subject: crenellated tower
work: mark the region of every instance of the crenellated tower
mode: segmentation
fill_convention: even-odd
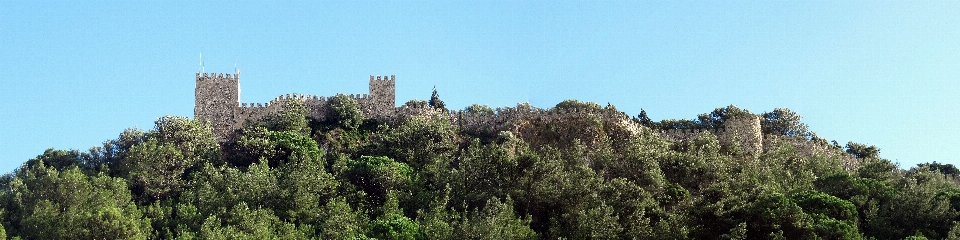
[[[395,108],[395,75],[385,76],[376,76],[370,75],[369,92],[369,96],[375,109],[390,109]]]
[[[736,116],[726,120],[724,123],[725,133],[718,137],[720,140],[727,143],[736,142],[740,145],[743,151],[754,154],[762,153],[763,145],[763,138],[761,130],[761,126],[759,116],[748,114],[741,116]]]
[[[236,111],[240,102],[239,74],[207,73],[196,73],[195,108],[194,113],[195,119],[202,119],[210,122],[212,126],[214,134],[220,140],[226,139],[236,123]]]
[[[194,113],[195,119],[202,119],[210,122],[215,136],[221,143],[233,137],[236,129],[242,128],[244,123],[248,120],[258,121],[271,114],[275,114],[282,111],[287,100],[292,99],[299,101],[309,110],[308,116],[321,121],[326,117],[329,102],[327,97],[301,94],[290,94],[282,95],[266,103],[240,103],[240,97],[239,74],[196,73],[195,108]],[[396,111],[395,88],[395,76],[370,76],[369,94],[354,94],[348,95],[356,100],[367,118],[382,119],[392,116]]]

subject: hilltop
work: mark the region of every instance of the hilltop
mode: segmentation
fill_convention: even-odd
[[[932,162],[904,170],[880,156],[877,147],[853,142],[843,145],[820,138],[802,122],[799,114],[783,108],[757,114],[733,105],[712,110],[691,119],[651,121],[644,112],[631,117],[612,106],[567,99],[548,109],[526,104],[497,108],[476,104],[460,110],[448,110],[435,89],[429,100],[410,100],[396,108],[391,92],[379,91],[395,83],[371,76],[371,95],[286,95],[264,104],[236,104],[233,98],[201,97],[201,91],[216,90],[233,95],[234,88],[199,84],[212,78],[198,74],[198,94],[195,118],[167,116],[158,119],[152,130],[130,129],[88,151],[50,149],[3,177],[0,215],[6,236],[38,239],[196,238],[211,239],[560,239],[847,239],[960,238],[960,173],[954,165]]]

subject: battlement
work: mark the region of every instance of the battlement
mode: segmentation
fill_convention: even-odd
[[[452,125],[463,132],[482,134],[497,134],[502,131],[511,131],[515,130],[517,124],[533,122],[544,123],[550,123],[576,121],[589,121],[598,124],[619,123],[629,120],[628,116],[622,112],[605,109],[544,109],[532,107],[528,104],[519,104],[515,107],[498,107],[489,112],[449,111],[447,113],[450,117]]]
[[[723,128],[712,129],[708,128],[684,129],[678,129],[660,130],[657,134],[661,137],[676,142],[689,142],[696,138],[702,133],[707,132],[715,135],[722,144],[730,144],[736,142],[744,151],[755,154],[763,151],[763,137],[761,133],[760,120],[757,116],[750,115],[748,116],[736,117],[726,120]]]
[[[218,73],[196,73],[195,106],[194,113],[196,118],[210,121],[215,131],[214,134],[219,138],[225,138],[227,133],[224,129],[228,129],[236,124],[235,110],[240,104],[239,75]]]
[[[196,77],[198,80],[203,79],[211,79],[215,80],[220,79],[227,79],[238,80],[239,78],[239,74],[221,73],[196,73]]]
[[[376,81],[395,81],[395,77],[394,75],[386,76],[374,75],[370,75],[370,80],[371,82]]]
[[[295,93],[281,95],[265,103],[240,103],[239,74],[209,73],[196,73],[195,118],[210,121],[218,141],[225,141],[232,137],[236,129],[243,128],[242,124],[248,120],[258,120],[270,114],[282,111],[288,100],[296,100],[302,103],[309,111],[308,116],[324,121],[330,98],[316,95]],[[376,76],[370,75],[370,92],[366,94],[350,94],[349,96],[358,102],[365,116],[375,119],[393,115],[395,108],[395,76]]]
[[[587,124],[619,124],[630,122],[630,118],[624,113],[610,109],[542,109],[533,107],[528,104],[519,104],[515,107],[498,107],[488,112],[475,112],[459,111],[437,112],[433,108],[425,109],[404,107],[398,110],[395,104],[395,76],[370,75],[369,93],[347,95],[358,102],[363,113],[368,118],[383,120],[388,122],[402,119],[406,115],[422,115],[429,112],[447,114],[451,120],[451,124],[464,132],[489,133],[497,134],[502,131],[516,130],[516,125],[525,122],[553,123],[560,122],[579,122]],[[242,124],[248,120],[259,120],[269,115],[282,111],[290,100],[296,100],[309,110],[308,116],[320,121],[325,120],[330,98],[316,95],[295,93],[281,95],[265,103],[240,103],[239,74],[207,73],[196,73],[196,84],[195,118],[210,121],[218,141],[225,141],[232,138],[236,130],[242,128]],[[725,144],[736,142],[746,151],[756,153],[762,152],[763,140],[760,131],[759,117],[750,115],[728,119],[721,129],[676,129],[654,132],[662,137],[677,142],[690,140],[705,132],[716,135],[721,142]],[[595,133],[577,133],[586,136]]]
[[[659,133],[664,134],[698,134],[703,132],[707,132],[717,134],[721,134],[726,132],[726,128],[698,128],[694,129],[676,129],[660,130]]]

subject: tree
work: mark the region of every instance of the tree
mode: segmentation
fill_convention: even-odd
[[[371,145],[371,149],[363,154],[371,156],[385,156],[407,164],[418,171],[425,170],[428,166],[441,167],[446,167],[445,163],[449,163],[450,157],[457,150],[456,139],[456,132],[446,117],[428,119],[419,115],[408,119],[400,125],[380,133],[379,139]]]
[[[861,238],[857,228],[859,219],[858,213],[855,206],[850,202],[825,193],[814,191],[803,191],[792,195],[791,197],[804,212],[813,217],[813,227],[819,237],[830,239],[854,239]]]
[[[808,217],[796,203],[791,199],[781,194],[767,194],[761,196],[743,210],[747,224],[747,234],[750,239],[770,238],[771,234],[775,238],[788,237],[802,239],[813,239],[815,235]]]
[[[7,197],[12,197],[5,207],[7,220],[5,224],[10,236],[31,239],[107,239],[146,238],[150,232],[150,220],[143,218],[141,212],[134,203],[126,183],[123,179],[106,176],[102,173],[95,176],[86,176],[75,166],[59,171],[41,163],[27,168],[11,182]]]
[[[451,172],[451,185],[455,191],[453,202],[464,203],[469,207],[480,207],[493,197],[507,197],[508,193],[514,190],[521,170],[513,152],[507,147],[493,144],[482,146],[479,139],[474,139],[473,143],[465,150],[458,164],[458,168]],[[476,189],[485,189],[485,191],[476,191]]]
[[[428,102],[428,101],[413,99],[415,100],[410,100],[403,105],[404,106],[406,107],[418,109],[422,108],[426,108],[430,106]]]
[[[43,154],[27,161],[24,165],[24,167],[28,167],[42,163],[43,165],[52,167],[58,170],[62,170],[72,166],[81,167],[83,163],[82,162],[79,151],[73,150],[69,151],[65,150],[56,150],[51,148],[46,150],[45,150]]]
[[[567,229],[567,233],[573,239],[616,239],[618,235],[623,229],[619,223],[619,218],[615,213],[613,208],[602,201],[596,199],[591,201],[590,206],[578,210],[562,216],[571,220],[578,224],[573,224],[573,228]]]
[[[449,203],[451,188],[448,186],[441,190],[433,192],[436,196],[430,204],[426,207],[417,211],[417,220],[420,226],[421,233],[425,236],[428,236],[433,239],[457,239],[454,235],[454,228],[460,215],[457,211],[448,210],[447,205]]]
[[[262,159],[275,162],[279,161],[276,157],[278,154],[276,143],[270,140],[270,131],[263,127],[246,128],[241,131],[236,141],[232,144],[232,148],[229,148],[227,162],[237,167],[246,167]]]
[[[635,162],[643,163],[645,158],[653,158],[660,161],[655,166],[663,172],[663,176],[667,178],[671,182],[679,184],[684,188],[694,190],[700,190],[723,179],[727,174],[727,168],[726,163],[730,162],[729,158],[720,154],[720,145],[719,141],[715,135],[708,133],[702,133],[692,140],[685,154],[653,154],[636,151],[636,158]],[[657,169],[653,168],[645,172],[652,172]]]
[[[118,139],[110,140],[104,142],[103,146],[98,146],[92,147],[86,152],[82,152],[75,150],[62,150],[48,149],[41,155],[36,158],[28,160],[24,166],[31,166],[41,161],[46,165],[61,170],[71,166],[78,166],[85,174],[95,175],[99,171],[109,170],[108,174],[111,176],[122,176],[126,173],[121,173],[122,167],[120,166],[130,149],[146,140],[147,136],[144,132],[136,128],[128,128],[121,133]]]
[[[882,213],[881,209],[889,209],[889,202],[893,200],[897,194],[896,190],[883,182],[875,179],[852,176],[844,172],[840,172],[823,176],[815,181],[814,185],[817,190],[830,195],[849,202],[854,205],[858,215],[857,223],[862,234],[868,236],[883,236],[883,233],[878,233],[878,231],[887,231],[887,227],[882,225],[882,219],[878,219],[878,214]],[[823,212],[829,209],[843,209],[834,207],[830,208],[820,206],[819,210],[805,209],[805,211],[815,212],[818,211]],[[838,212],[836,210],[827,212]],[[836,203],[831,205],[838,206]]]
[[[317,216],[321,215],[323,204],[333,197],[339,182],[335,181],[333,176],[325,170],[325,162],[322,156],[324,151],[319,149],[316,142],[307,137],[288,132],[273,132],[270,139],[276,143],[281,152],[289,152],[286,159],[279,164],[277,180],[278,184],[279,200],[284,203],[276,208],[278,215],[286,219],[296,219],[301,222],[314,223],[320,221]]]
[[[705,127],[698,122],[686,119],[682,119],[678,120],[674,119],[664,119],[657,123],[653,123],[655,127],[658,127],[663,130],[684,129],[696,129],[703,128]]]
[[[90,149],[87,161],[88,165],[97,165],[99,170],[104,168],[109,169],[108,175],[116,177],[123,177],[127,174],[123,170],[124,159],[128,154],[129,150],[134,146],[143,142],[148,138],[145,132],[136,128],[128,128],[121,133],[117,139],[105,141],[102,147],[94,147]]]
[[[351,183],[360,187],[364,190],[369,197],[368,201],[373,205],[382,205],[387,199],[389,192],[398,190],[403,192],[411,183],[412,168],[405,164],[386,157],[376,157],[362,156],[360,159],[349,162],[347,176]]]
[[[869,158],[864,158],[861,162],[861,166],[856,170],[858,177],[874,179],[879,181],[888,183],[888,184],[892,183],[897,179],[901,177],[898,167],[887,159]]]
[[[873,145],[868,146],[865,144],[852,142],[848,142],[846,146],[846,152],[859,159],[870,158],[879,158],[880,149]]]
[[[330,98],[330,106],[328,109],[328,117],[339,126],[349,130],[353,130],[358,128],[364,119],[363,113],[360,109],[360,107],[356,100],[344,94],[338,94]]]
[[[179,117],[165,116],[155,121],[155,128],[147,134],[147,140],[132,147],[120,164],[120,175],[125,177],[131,183],[134,193],[140,201],[150,202],[177,195],[186,182],[191,169],[196,169],[205,162],[219,164],[221,154],[219,145],[213,135],[210,127],[206,122]]]
[[[464,214],[461,218],[460,222],[456,223],[455,235],[462,239],[538,239],[537,235],[529,226],[531,220],[529,217],[521,218],[516,215],[513,210],[513,201],[508,198],[502,202],[497,198],[491,198],[487,202],[482,210],[474,210]]]
[[[419,235],[419,225],[412,220],[401,214],[392,213],[381,217],[373,222],[370,228],[369,235],[374,238],[379,239],[402,240],[415,240]]]
[[[283,104],[282,111],[268,115],[265,120],[266,126],[269,130],[282,132],[284,131],[297,133],[306,136],[310,135],[311,131],[307,117],[308,111],[304,105],[299,100],[293,99],[287,99]]]
[[[805,124],[800,122],[801,118],[800,115],[786,108],[777,108],[770,112],[766,112],[761,115],[763,119],[761,122],[761,129],[764,134],[773,134],[791,137],[799,137],[809,139],[813,137],[813,133],[808,130],[808,126]]]
[[[748,110],[738,108],[734,105],[730,105],[723,108],[716,108],[713,112],[707,113],[699,114],[697,123],[703,128],[723,128],[726,120],[745,115],[753,115]]]
[[[429,105],[430,106],[436,109],[446,110],[445,104],[439,97],[435,85],[430,99],[428,103]]]
[[[960,234],[960,184],[956,164],[926,163],[905,171],[891,161],[880,158],[878,147],[849,142],[844,155],[840,146],[815,137],[804,140],[806,128],[796,113],[780,108],[764,115],[765,151],[758,155],[739,154],[738,145],[722,146],[715,133],[705,132],[675,143],[650,131],[627,131],[640,124],[625,121],[613,105],[601,108],[595,103],[567,100],[547,112],[524,103],[500,112],[478,103],[464,109],[462,117],[503,118],[483,123],[489,131],[479,135],[457,128],[448,115],[426,101],[410,101],[414,114],[381,124],[358,124],[365,120],[355,99],[340,94],[329,100],[325,119],[308,127],[305,110],[294,101],[273,115],[247,125],[237,136],[218,143],[207,123],[180,117],[162,117],[149,132],[132,129],[88,152],[50,149],[0,179],[0,236],[30,239],[200,238],[207,239],[469,239],[625,239],[850,239],[957,238]],[[662,129],[720,127],[729,119],[751,113],[730,105],[699,116],[696,120],[664,120],[654,124],[643,110],[635,120]],[[598,113],[556,114],[573,111]],[[856,165],[844,165],[856,156]]]
[[[307,239],[304,233],[297,230],[295,225],[291,223],[282,221],[269,210],[265,209],[257,209],[251,208],[245,203],[241,202],[226,212],[222,218],[218,216],[209,216],[204,222],[200,231],[200,238],[205,239]]]
[[[623,230],[618,234],[621,239],[652,239],[656,236],[652,224],[653,219],[659,219],[663,217],[658,211],[662,211],[659,204],[652,194],[642,188],[632,181],[622,178],[616,178],[605,181],[597,196],[604,201],[604,205],[608,205],[614,210],[613,214],[604,217],[617,216],[618,224]],[[684,237],[673,235],[665,234],[661,237],[668,238],[679,239]],[[593,213],[598,213],[606,207],[600,206]],[[672,226],[678,228],[683,226]],[[660,221],[667,221],[664,218]]]
[[[603,108],[598,104],[594,102],[588,102],[571,99],[569,100],[565,100],[557,104],[553,109],[556,110],[580,110],[595,111],[599,111]]]
[[[492,108],[486,105],[474,104],[469,106],[464,109],[464,112],[468,113],[484,115],[493,115],[495,112]]]
[[[949,235],[952,225],[957,219],[959,214],[951,205],[948,199],[936,196],[946,187],[955,184],[947,182],[939,173],[923,171],[895,182],[896,193],[891,200],[880,204],[874,216],[869,215],[865,222],[865,235],[872,236],[882,239],[900,239],[920,233],[932,239],[941,239]]]
[[[647,127],[654,128],[653,124],[655,123],[649,118],[649,117],[644,109],[641,109],[641,111],[639,115],[635,118],[636,121],[642,125]]]
[[[926,169],[926,170],[939,172],[945,175],[951,175],[955,177],[960,176],[960,170],[952,164],[946,164],[935,162],[929,163],[921,163],[916,166],[921,169]]]
[[[154,138],[161,144],[170,144],[179,150],[184,156],[184,157],[193,161],[208,161],[216,164],[220,162],[221,150],[219,145],[212,132],[212,128],[209,123],[204,121],[175,116],[165,116],[155,121],[155,126],[153,130],[147,133],[147,139]]]
[[[184,180],[187,169],[193,166],[195,162],[187,158],[176,148],[169,144],[164,144],[160,143],[155,139],[151,139],[144,143],[136,146],[131,151],[127,161],[126,169],[129,171],[127,177],[131,184],[131,188],[141,201],[145,203],[163,199],[173,196],[179,193],[186,181]]]
[[[324,239],[347,239],[364,235],[362,227],[363,220],[363,214],[360,214],[353,210],[344,197],[339,197],[333,199],[326,204],[323,216],[324,220],[319,226],[321,230],[320,236]]]

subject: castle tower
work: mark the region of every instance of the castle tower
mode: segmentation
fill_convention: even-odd
[[[240,102],[239,75],[209,73],[196,73],[195,108],[194,112],[195,119],[202,119],[210,122],[212,126],[214,135],[221,141],[226,140],[230,133],[234,128],[236,121],[236,112]]]
[[[376,76],[370,75],[369,96],[370,97],[373,109],[382,114],[386,110],[393,109],[396,107],[395,98],[395,75],[387,76]]]
[[[729,142],[734,141],[738,141],[743,151],[747,153],[758,154],[762,153],[762,135],[761,131],[760,120],[758,116],[748,114],[743,116],[738,116],[728,119],[724,122],[725,132],[721,138],[721,141]]]

